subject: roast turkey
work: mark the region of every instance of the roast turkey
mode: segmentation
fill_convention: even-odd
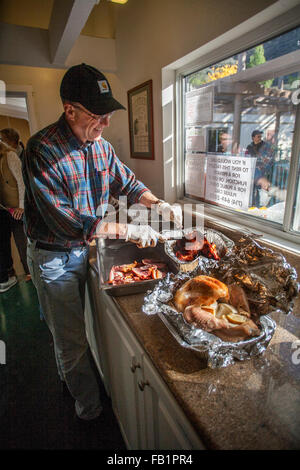
[[[177,310],[182,313],[186,322],[213,334],[219,337],[224,341],[229,341],[234,342],[241,341],[260,334],[260,330],[251,318],[249,306],[244,290],[239,285],[231,285],[227,287],[224,283],[214,278],[207,276],[197,276],[182,285],[180,289],[175,293],[173,302]]]
[[[186,307],[190,305],[196,305],[200,306],[202,305],[209,306],[219,299],[223,299],[224,301],[229,300],[229,296],[228,287],[220,281],[214,278],[208,276],[200,275],[188,281],[175,293],[174,300],[175,305],[178,311],[183,312]]]

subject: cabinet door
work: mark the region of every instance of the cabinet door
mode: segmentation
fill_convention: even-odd
[[[148,358],[145,355],[143,359],[144,377],[144,394],[145,408],[147,431],[147,448],[161,450],[181,450],[204,449],[204,446],[191,426],[177,403],[161,379]]]
[[[106,305],[104,316],[105,318],[105,328],[109,360],[109,364],[110,386],[112,402],[115,413],[118,419],[122,434],[128,449],[140,449],[141,436],[139,411],[140,407],[138,401],[140,399],[138,391],[137,382],[139,378],[137,374],[141,371],[140,366],[141,358],[128,339],[120,318],[116,318],[113,311],[108,309]]]

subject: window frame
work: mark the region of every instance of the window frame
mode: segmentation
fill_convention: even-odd
[[[202,203],[206,214],[210,217],[216,217],[254,230],[272,235],[281,240],[296,243],[300,243],[300,233],[292,231],[293,204],[296,193],[298,160],[300,159],[300,124],[300,108],[300,104],[296,107],[295,126],[295,132],[293,142],[284,219],[281,225],[271,221],[265,221],[245,213],[236,212],[230,209],[189,198],[184,195],[184,166],[185,162],[184,155],[185,149],[184,134],[184,78],[189,74],[207,67],[264,42],[288,31],[300,25],[300,5],[252,29],[236,38],[225,43],[221,47],[213,48],[214,40],[206,46],[212,51],[199,54],[198,58],[181,67],[177,68],[175,72],[176,94],[176,150],[177,160],[176,164],[177,192],[177,198],[187,203]]]

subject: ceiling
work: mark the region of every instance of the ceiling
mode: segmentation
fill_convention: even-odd
[[[0,22],[2,22],[14,25],[25,26],[35,28],[39,28],[48,30],[50,25],[55,0],[0,0]],[[94,4],[81,31],[81,34],[94,37],[103,38],[115,38],[115,16],[116,10],[119,6],[105,0],[100,0],[98,4],[94,0]],[[83,0],[80,3],[88,3]],[[66,4],[69,0],[64,0]]]
[[[55,68],[66,68],[70,65],[68,59],[73,54],[87,57],[96,46],[104,58],[105,53],[112,59],[106,65],[107,70],[114,70],[114,46],[116,14],[127,6],[113,3],[112,0],[0,0],[0,64]],[[95,44],[95,41],[103,42]]]

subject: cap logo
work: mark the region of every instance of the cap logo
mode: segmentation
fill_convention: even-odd
[[[100,93],[108,93],[109,91],[109,86],[107,81],[105,80],[102,80],[98,81],[98,84],[100,89]]]

